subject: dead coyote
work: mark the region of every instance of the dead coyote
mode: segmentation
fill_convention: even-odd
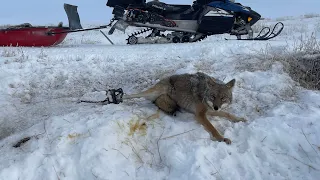
[[[219,111],[223,104],[230,104],[232,100],[232,90],[235,84],[235,79],[225,84],[221,81],[211,77],[203,73],[199,72],[194,74],[186,74],[174,75],[163,79],[149,89],[138,94],[124,95],[123,99],[139,98],[143,97],[151,101],[162,110],[167,113],[173,114],[180,108],[185,110],[194,114],[197,121],[203,125],[206,130],[210,133],[211,139],[214,138],[219,141],[223,141],[228,144],[231,144],[231,140],[222,136],[209,121],[205,115],[225,117],[233,122],[246,121],[244,118],[240,118],[223,111]]]

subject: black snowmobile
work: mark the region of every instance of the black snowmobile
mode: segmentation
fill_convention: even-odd
[[[113,9],[113,17],[109,25],[88,29],[82,29],[79,16],[77,10],[77,6],[65,4],[65,10],[68,16],[71,32],[85,31],[89,30],[106,28],[111,26],[109,33],[110,36],[116,29],[125,32],[128,26],[141,27],[146,28],[134,33],[126,40],[128,44],[168,43],[183,43],[200,41],[211,35],[222,34],[236,35],[237,40],[269,40],[279,35],[284,27],[282,22],[277,23],[272,30],[268,27],[264,27],[254,38],[252,27],[255,23],[260,20],[261,15],[250,8],[237,3],[232,2],[229,0],[195,0],[192,5],[181,5],[167,4],[156,0],[146,3],[146,0],[108,0],[107,5]],[[148,32],[148,36],[141,36]],[[243,34],[248,37],[242,38]]]
[[[198,0],[193,2],[193,5],[176,5],[163,3],[156,0],[146,3],[145,0],[109,0],[106,5],[113,8],[114,20],[117,20],[109,32],[111,35],[115,29],[123,31],[129,26],[144,27],[147,28],[129,36],[128,40],[128,44],[155,43],[174,43],[195,42],[203,39],[211,35],[227,33],[231,35],[235,35],[240,40],[242,35],[247,35],[247,38],[242,40],[267,40],[275,37],[280,34],[284,26],[282,23],[278,23],[271,33],[268,27],[263,28],[257,37],[253,37],[253,32],[251,27],[261,18],[261,15],[254,11],[250,7],[246,7],[238,3],[234,3],[228,0]],[[152,33],[146,37],[138,37],[138,35],[149,31]],[[171,31],[171,33],[164,34],[165,31]]]

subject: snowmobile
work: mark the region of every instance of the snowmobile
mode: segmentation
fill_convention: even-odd
[[[238,40],[242,40],[242,36],[245,35],[248,37],[243,40],[268,40],[273,38],[280,34],[284,27],[283,23],[277,23],[274,29],[270,33],[270,28],[266,27],[262,29],[258,36],[254,37],[252,26],[261,19],[261,15],[253,10],[249,7],[244,6],[239,3],[235,3],[228,0],[200,0],[194,1],[192,5],[180,5],[168,4],[157,1],[146,2],[145,0],[108,0],[107,6],[112,7],[114,16],[113,20],[118,21],[113,26],[109,32],[109,36],[117,29],[123,31],[129,26],[142,27],[147,28],[134,33],[128,37],[127,42],[129,44],[156,43],[183,43],[200,41],[211,35],[222,34],[228,33],[228,34],[236,36]],[[147,37],[137,37],[139,35],[147,32],[151,32]],[[164,33],[169,30],[172,33]]]
[[[238,40],[268,40],[277,36],[282,32],[284,25],[280,22],[276,24],[272,30],[268,27],[264,27],[256,37],[251,27],[261,19],[261,15],[249,7],[243,5],[229,0],[195,0],[192,5],[183,5],[167,4],[156,0],[149,2],[145,0],[108,0],[106,5],[112,8],[113,17],[108,25],[93,28],[83,29],[81,25],[79,15],[77,11],[77,6],[63,4],[68,17],[70,30],[65,33],[102,29],[112,27],[107,34],[112,35],[116,29],[124,32],[130,26],[144,28],[134,33],[127,38],[127,44],[131,45],[136,44],[165,43],[183,43],[200,41],[212,35],[223,34],[235,35]],[[112,43],[110,39],[101,30],[100,32]]]

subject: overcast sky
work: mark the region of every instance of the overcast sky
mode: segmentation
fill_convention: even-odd
[[[28,22],[32,24],[46,24],[51,23],[56,24],[61,21],[67,24],[67,17],[64,12],[63,5],[64,3],[68,3],[78,5],[78,9],[82,23],[108,23],[111,17],[111,8],[105,6],[107,0],[1,0],[0,7],[0,24],[15,24]],[[320,0],[235,0],[238,2],[250,7],[260,13],[264,17],[269,17],[273,18],[283,16],[296,16],[308,13],[320,13]],[[174,4],[192,4],[193,0],[161,0],[164,2]]]

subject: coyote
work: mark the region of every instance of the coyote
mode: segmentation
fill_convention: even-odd
[[[163,79],[149,89],[138,94],[124,95],[122,99],[145,98],[151,101],[163,111],[169,114],[174,115],[177,110],[182,109],[194,114],[197,121],[204,126],[210,135],[212,140],[214,138],[219,141],[223,141],[228,144],[231,144],[231,140],[222,136],[210,122],[207,118],[207,115],[214,116],[224,117],[233,122],[247,121],[243,118],[240,118],[226,112],[220,110],[223,105],[232,103],[232,90],[235,84],[235,78],[226,84],[221,81],[201,72],[198,72],[194,74],[187,74],[173,75]]]

